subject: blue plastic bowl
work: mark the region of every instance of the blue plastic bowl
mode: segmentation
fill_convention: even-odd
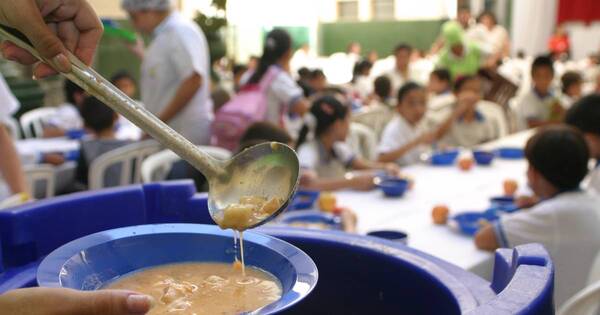
[[[456,215],[452,219],[457,223],[459,228],[462,233],[472,236],[480,229],[480,220],[486,220],[492,222],[498,220],[498,216],[492,211],[487,211],[485,212],[466,212]]]
[[[215,226],[191,224],[161,224],[136,226],[104,231],[81,238],[66,244],[52,252],[43,260],[38,269],[37,278],[39,285],[45,287],[62,287],[83,290],[96,290],[119,278],[141,269],[168,264],[188,262],[222,262],[231,263],[234,259],[233,239],[231,231],[223,230]],[[283,288],[283,298],[250,314],[271,314],[283,311],[306,297],[315,287],[318,277],[318,271],[312,259],[296,247],[284,241],[268,236],[251,232],[245,232],[244,237],[246,263],[269,272],[279,279]]]
[[[433,165],[440,166],[444,166],[453,165],[455,161],[459,154],[459,150],[450,150],[446,151],[442,151],[434,152],[431,157],[431,164]]]
[[[301,191],[297,191],[290,205],[289,210],[302,210],[309,209],[313,208],[314,204],[317,200],[320,194],[320,191],[312,191],[305,190]]]
[[[83,129],[70,129],[72,130],[67,130],[65,133],[66,137],[73,140],[78,140],[84,137],[85,135],[85,130]]]
[[[491,164],[495,156],[496,155],[492,152],[485,151],[481,151],[477,150],[479,151],[473,151],[473,156],[477,164],[483,166],[487,166]]]
[[[506,147],[505,148],[501,148],[497,150],[498,154],[499,157],[505,159],[520,159],[524,158],[524,151],[522,148],[518,148]]]
[[[325,213],[318,211],[304,210],[306,211],[297,211],[290,213],[283,213],[279,222],[287,225],[295,223],[306,223],[323,224],[329,227],[330,230],[343,230],[343,229],[340,217],[331,214]]]
[[[407,244],[407,234],[399,231],[387,230],[380,230],[378,231],[374,231],[367,233],[367,235],[393,241],[400,242],[404,244]]]
[[[408,181],[404,179],[386,179],[381,181],[378,185],[382,190],[385,196],[392,197],[399,197],[403,196],[408,187]]]

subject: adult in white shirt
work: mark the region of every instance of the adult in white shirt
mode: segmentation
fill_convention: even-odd
[[[489,54],[495,56],[500,59],[510,56],[510,39],[508,33],[504,27],[498,24],[495,15],[491,12],[487,11],[480,14],[477,25],[468,31],[467,36],[479,44],[480,48]]]
[[[20,105],[18,101],[9,89],[3,77],[0,74],[0,201],[13,194],[26,192],[26,185],[18,156],[10,135],[5,125],[9,117],[17,111]]]
[[[394,68],[386,74],[391,81],[392,85],[392,92],[395,96],[399,89],[406,83],[410,81],[421,83],[417,76],[411,68],[411,57],[413,50],[411,46],[405,43],[400,43],[402,44],[397,45],[394,51],[395,63]]]
[[[568,126],[553,126],[542,129],[527,142],[525,152],[529,165],[527,172],[528,182],[531,188],[542,201],[531,209],[500,217],[499,221],[480,230],[475,237],[475,243],[480,249],[493,250],[499,247],[512,247],[529,243],[541,243],[550,252],[555,268],[555,300],[558,306],[586,286],[593,262],[600,250],[600,198],[578,188],[588,171],[589,150],[584,139],[580,133]]]
[[[209,93],[210,75],[210,66],[208,46],[205,36],[196,24],[187,20],[178,13],[172,10],[171,0],[122,0],[122,6],[129,14],[134,27],[141,32],[152,36],[152,41],[144,53],[141,74],[141,90],[142,102],[149,111],[194,143],[199,145],[208,144],[210,140],[210,126],[213,119],[212,101]]]

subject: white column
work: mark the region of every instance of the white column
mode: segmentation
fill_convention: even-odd
[[[524,1],[513,1],[512,14],[512,25],[511,36],[513,53],[519,50],[523,50],[529,55],[536,55],[547,52],[547,43],[555,27],[558,0],[530,0]]]

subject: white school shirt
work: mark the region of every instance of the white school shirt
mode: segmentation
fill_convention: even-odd
[[[205,36],[197,25],[185,19],[179,13],[173,12],[154,31],[154,38],[146,51],[141,70],[141,95],[142,101],[148,110],[155,114],[160,114],[171,101],[184,80],[196,73],[202,76],[202,85],[187,105],[173,118],[166,123],[194,143],[200,145],[209,143],[210,137],[210,125],[213,119],[213,104],[209,94],[210,76],[210,64],[208,46]]]
[[[267,111],[266,120],[272,123],[285,128],[293,134],[295,135],[295,131],[288,129],[288,113],[292,105],[293,105],[304,96],[303,91],[301,88],[288,72],[281,69],[279,73],[275,77],[267,89]],[[270,67],[279,67],[274,65]]]
[[[396,97],[399,90],[403,85],[409,82],[415,82],[421,84],[423,84],[419,78],[418,74],[416,74],[414,68],[409,65],[408,72],[408,77],[404,77],[395,67],[390,71],[385,74],[390,79],[391,83],[392,91],[394,97]]]
[[[6,82],[0,73],[0,128],[3,128],[7,120],[18,110],[20,106],[19,102],[10,90]],[[9,189],[3,178],[0,172],[0,201],[12,195]],[[0,158],[2,158],[2,148],[0,148]]]
[[[467,122],[460,118],[454,121],[448,133],[442,138],[441,143],[453,147],[462,147],[471,148],[483,143],[498,139],[500,135],[500,122],[483,111],[477,108],[475,115],[475,119],[473,121]]]
[[[388,123],[383,132],[381,140],[378,149],[378,154],[387,153],[399,149],[415,139],[420,135],[419,128],[408,123],[405,118],[398,114],[396,114],[392,120]],[[426,148],[424,146],[420,145],[405,154],[396,160],[399,165],[403,166],[416,163],[420,161],[420,157]]]
[[[517,104],[516,112],[517,116],[518,130],[524,130],[528,129],[528,120],[547,120],[550,118],[552,105],[554,102],[558,102],[558,99],[551,93],[543,97],[539,96],[533,89],[521,97]]]
[[[322,143],[318,140],[314,139],[301,145],[298,150],[298,155],[300,166],[303,169],[315,171],[318,174],[319,178],[336,179],[343,178],[347,170],[351,165],[355,158],[355,155],[347,144],[343,142],[338,142],[334,143],[331,153],[326,151]]]
[[[83,129],[83,119],[82,119],[79,111],[75,105],[69,103],[65,103],[56,107],[56,111],[55,114],[50,116],[43,120],[45,124],[64,130]]]
[[[597,254],[600,250],[600,197],[580,190],[569,192],[565,192],[542,202],[530,209],[503,216],[493,225],[500,247],[510,247],[530,243],[541,243],[549,252],[555,267],[555,291],[554,295],[557,307],[586,286],[591,268]]]

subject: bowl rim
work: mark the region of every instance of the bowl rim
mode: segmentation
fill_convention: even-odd
[[[36,276],[39,287],[61,288],[60,273],[65,263],[86,249],[103,244],[107,242],[125,238],[161,234],[207,234],[233,238],[231,231],[221,229],[215,225],[173,223],[175,224],[159,224],[139,225],[112,229],[88,235],[72,241],[56,249],[44,258],[38,267]],[[310,294],[315,287],[319,276],[316,264],[306,253],[297,247],[280,239],[260,233],[249,231],[244,231],[244,241],[261,245],[269,248],[287,259],[296,271],[296,279],[290,290],[282,295],[281,299],[247,314],[270,314],[283,311],[297,303]],[[282,303],[282,305],[275,308],[274,303]]]

